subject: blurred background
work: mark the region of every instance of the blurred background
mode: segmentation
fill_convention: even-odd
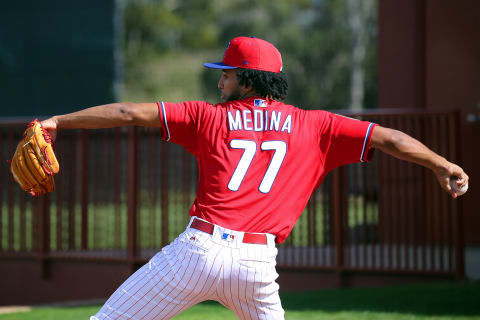
[[[480,115],[480,2],[475,0],[246,0],[167,0],[41,1],[28,0],[3,2],[0,17],[0,159],[9,159],[26,124],[34,117],[40,118],[116,101],[139,102],[201,100],[219,102],[217,84],[220,72],[202,67],[205,61],[220,61],[228,41],[235,36],[254,36],[268,40],[281,50],[289,86],[288,103],[307,109],[319,107],[405,131],[464,168],[472,180],[467,194],[454,202],[441,191],[430,172],[377,153],[374,161],[368,166],[353,165],[333,171],[315,193],[288,241],[279,248],[280,288],[291,290],[398,283],[422,280],[480,278],[480,209],[478,202]],[[140,128],[63,132],[56,145],[62,167],[54,194],[32,199],[15,185],[5,161],[0,161],[0,278],[0,284],[9,289],[0,294],[0,304],[49,302],[62,300],[106,297],[130,274],[184,228],[196,188],[196,162],[183,149],[161,142],[157,131]],[[22,290],[23,286],[31,287],[29,296]]]
[[[284,67],[290,86],[290,92],[287,102],[307,108],[322,106],[337,108],[348,106],[359,110],[364,104],[374,109],[377,105],[376,68],[376,0],[358,1],[302,1],[199,1],[128,1],[125,10],[124,50],[125,54],[125,99],[148,99],[154,97],[167,100],[204,99],[213,102],[218,102],[217,82],[220,73],[203,68],[202,61],[220,61],[225,47],[232,38],[240,35],[253,36],[265,39],[275,44],[283,54]]]
[[[376,50],[377,28],[377,5],[375,0],[358,1],[314,0],[244,1],[170,0],[164,1],[138,0],[63,2],[50,0],[40,3],[26,1],[5,4],[2,14],[2,45],[0,53],[1,76],[0,81],[4,105],[10,108],[2,108],[0,116],[51,115],[118,100],[141,101],[178,101],[200,99],[218,103],[217,83],[220,73],[203,68],[203,62],[221,60],[224,50],[230,39],[239,35],[254,36],[268,40],[277,46],[283,55],[284,67],[290,86],[288,102],[306,108],[318,107],[359,109],[377,107],[377,57]]]

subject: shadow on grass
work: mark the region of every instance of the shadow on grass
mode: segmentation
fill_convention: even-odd
[[[296,311],[316,311],[331,312],[350,311],[395,312],[434,316],[465,316],[480,315],[480,282],[456,282],[412,285],[378,288],[355,288],[335,289],[296,293],[281,293],[282,303],[285,310]]]

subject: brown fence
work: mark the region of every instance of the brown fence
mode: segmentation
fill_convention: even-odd
[[[143,128],[122,128],[103,130],[76,130],[61,132],[56,142],[56,150],[61,166],[61,173],[56,176],[56,191],[48,195],[34,198],[22,191],[13,181],[6,160],[10,158],[26,124],[25,122],[4,120],[1,124],[0,137],[0,239],[0,259],[19,259],[32,258],[48,269],[46,262],[54,260],[110,261],[129,264],[133,270],[174,238],[184,229],[189,218],[188,211],[195,196],[197,175],[196,162],[183,148],[160,141],[158,130]],[[440,188],[433,174],[424,168],[394,159],[378,151],[372,163],[351,165],[334,170],[314,193],[307,207],[286,242],[279,246],[278,268],[322,270],[385,272],[405,274],[432,274],[464,277],[464,262],[460,215],[457,202],[450,199]],[[394,111],[357,114],[352,116],[407,132],[452,161],[457,161],[458,114],[451,113],[404,112],[398,114]]]

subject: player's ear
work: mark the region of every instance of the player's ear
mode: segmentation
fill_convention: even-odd
[[[245,91],[246,92],[250,93],[250,92],[254,91],[253,87],[251,86],[247,86],[241,85]]]
[[[254,90],[252,86],[246,86],[238,84],[241,90],[243,96],[247,95],[257,95],[255,90]]]
[[[244,94],[250,93],[255,91],[254,90],[254,89],[252,85],[247,85],[238,83],[238,85],[241,89]]]
[[[241,90],[243,94],[245,94],[250,93],[254,91],[253,86],[251,85],[240,84],[240,82],[237,75],[237,70],[233,69],[231,70],[234,72],[238,85],[238,86]]]

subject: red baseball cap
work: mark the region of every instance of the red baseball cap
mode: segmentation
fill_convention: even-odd
[[[238,68],[259,70],[277,73],[282,72],[282,60],[280,52],[270,43],[261,39],[253,37],[236,37],[230,41],[225,51],[224,57],[221,62],[211,63],[204,63],[204,67],[219,69],[234,69]]]

